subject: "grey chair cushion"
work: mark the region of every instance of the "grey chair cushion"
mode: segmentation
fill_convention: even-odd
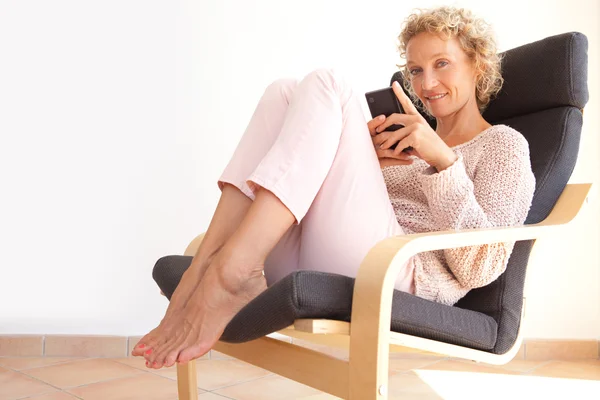
[[[243,308],[228,325],[220,340],[233,343],[247,342],[292,325],[297,318],[324,318],[350,322],[354,283],[355,279],[340,275],[314,271],[296,271],[277,282]],[[482,313],[459,309],[449,314],[446,306],[395,290],[393,298],[391,330],[483,350],[491,350],[496,342],[497,323],[493,318]],[[153,271],[153,277],[169,300],[183,273],[190,265],[192,256],[165,256],[158,260]]]
[[[576,162],[581,131],[582,116],[580,110],[588,101],[587,80],[587,37],[577,32],[554,36],[506,51],[503,67],[504,86],[498,97],[491,102],[483,116],[492,124],[506,124],[520,131],[529,142],[533,170],[537,181],[532,208],[525,223],[535,223],[544,219],[549,213],[566,185]],[[516,244],[505,273],[485,287],[472,290],[454,306],[448,306],[422,299],[396,290],[393,297],[391,330],[499,354],[505,353],[515,342],[519,328],[523,296],[524,279],[532,241],[523,241]],[[228,325],[221,339],[230,342],[244,342],[287,327],[297,318],[323,318],[350,321],[354,278],[318,272],[298,271],[274,284],[240,311]],[[179,256],[166,256],[157,261],[152,274],[161,289],[170,297],[191,261],[191,257]],[[396,73],[391,80],[401,80],[400,74]],[[429,121],[435,128],[435,121]]]

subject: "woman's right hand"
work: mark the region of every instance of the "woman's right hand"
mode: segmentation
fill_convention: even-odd
[[[412,164],[413,160],[410,155],[403,152],[398,155],[394,154],[394,149],[381,149],[378,144],[376,144],[374,140],[376,135],[377,135],[376,128],[385,122],[386,119],[384,115],[381,115],[367,122],[368,129],[371,136],[373,140],[374,148],[378,157],[381,168],[392,165],[408,165]]]

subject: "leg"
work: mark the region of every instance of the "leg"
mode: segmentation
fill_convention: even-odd
[[[254,198],[245,181],[247,177],[256,167],[272,146],[280,132],[289,103],[290,98],[298,82],[292,79],[279,79],[267,87],[233,156],[218,182],[222,195],[207,232],[189,268],[185,272],[172,296],[165,316],[158,327],[142,338],[132,351],[132,355],[139,356],[157,346],[160,337],[169,337],[173,326],[172,317],[183,309],[191,295],[197,287],[213,257],[238,227]],[[276,252],[279,256],[276,265],[286,264],[293,268],[297,265],[298,253],[293,244],[299,241],[299,230],[290,230],[285,241]]]
[[[156,346],[160,337],[168,337],[172,328],[172,317],[183,309],[202,278],[207,267],[214,256],[227,239],[237,228],[245,215],[252,201],[236,188],[230,185],[224,185],[220,199],[206,234],[190,266],[185,272],[171,298],[166,313],[159,326],[143,337],[139,341],[132,351],[132,355],[140,356],[146,351]]]
[[[379,182],[379,190],[375,195],[378,201],[373,204],[368,196],[363,196],[366,203],[351,200],[355,211],[362,212],[365,205],[381,206],[383,219],[368,221],[378,228],[365,230],[370,236],[366,239],[376,241],[401,232],[394,215],[360,107],[349,89],[327,71],[320,70],[309,75],[296,89],[281,132],[272,148],[246,182],[256,198],[238,229],[212,263],[192,300],[186,309],[189,313],[181,322],[182,328],[176,337],[148,359],[161,365],[166,356],[168,365],[176,359],[183,362],[199,357],[212,347],[229,321],[240,309],[265,288],[259,274],[270,251],[292,224],[300,222],[308,212],[338,159],[338,148],[342,148],[341,136],[361,136],[365,146],[346,146],[348,155],[357,150],[369,156],[361,158],[361,167],[371,172],[365,176]],[[361,112],[362,119],[350,118],[349,114]],[[356,186],[345,187],[346,192],[356,192]],[[331,201],[321,201],[322,206],[336,204]],[[354,232],[364,228],[354,225]],[[337,198],[343,204],[347,198]],[[356,251],[350,259],[356,261]],[[344,163],[354,163],[351,158]]]

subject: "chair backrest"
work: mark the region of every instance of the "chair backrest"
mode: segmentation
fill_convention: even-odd
[[[525,224],[538,223],[548,216],[567,183],[575,166],[578,154],[582,123],[582,109],[588,100],[587,77],[587,36],[577,32],[571,32],[550,37],[505,51],[502,66],[502,74],[505,81],[502,90],[495,99],[491,101],[483,116],[490,124],[504,124],[512,127],[522,133],[529,143],[532,167],[536,180],[536,188],[531,209]],[[484,287],[472,290],[454,306],[484,313],[494,318],[498,324],[498,339],[493,352],[501,354],[509,350],[516,340],[520,323],[526,270],[533,241],[522,241],[516,243],[506,271],[495,281]],[[402,81],[402,73],[396,72],[391,81]],[[423,114],[433,128],[436,122]]]

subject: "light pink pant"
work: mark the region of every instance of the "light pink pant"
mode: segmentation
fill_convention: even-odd
[[[347,82],[335,70],[317,69],[300,81],[289,79],[277,80],[267,87],[238,146],[218,182],[222,190],[224,181],[234,185],[251,199],[255,199],[255,191],[262,187],[274,193],[297,219],[266,259],[264,272],[269,286],[296,270],[314,270],[356,277],[360,264],[370,249],[379,241],[387,237],[403,234],[394,213],[358,97]],[[412,260],[403,267],[394,288],[414,294],[413,265]]]

